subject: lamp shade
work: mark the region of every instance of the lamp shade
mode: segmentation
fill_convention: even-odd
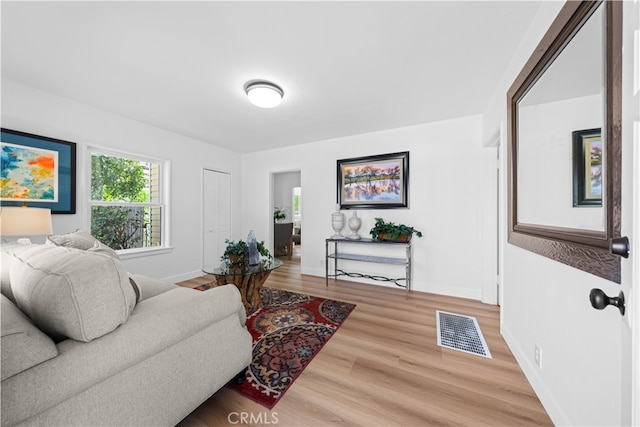
[[[245,91],[250,102],[255,105],[262,108],[272,108],[277,106],[281,103],[284,93],[280,87],[272,83],[263,81],[248,82],[245,87]]]
[[[51,210],[43,208],[21,207],[2,207],[0,210],[0,234],[3,236],[21,236],[48,235],[52,233]]]

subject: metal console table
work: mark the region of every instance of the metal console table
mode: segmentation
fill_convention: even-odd
[[[370,279],[380,281],[392,282],[397,286],[405,288],[408,296],[411,285],[411,253],[412,251],[411,242],[399,242],[375,240],[368,238],[363,238],[356,240],[345,238],[338,239],[334,238],[327,238],[325,241],[325,273],[326,285],[328,288],[329,277],[333,277],[335,281],[340,276],[357,277]],[[352,272],[347,272],[338,268],[338,259],[343,260],[400,265],[405,265],[405,277],[396,278],[392,278],[376,275],[371,275]],[[339,244],[381,245],[396,246],[400,246],[405,248],[405,257],[401,258],[358,254],[343,252],[339,252]],[[334,273],[329,275],[329,264],[331,259],[333,259],[334,267]],[[333,242],[333,253],[329,252],[329,246]],[[404,285],[398,282],[404,280]]]

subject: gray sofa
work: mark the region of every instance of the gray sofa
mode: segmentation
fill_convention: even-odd
[[[202,292],[169,284],[140,275],[129,275],[113,252],[96,242],[93,247],[88,243],[79,247],[52,244],[38,245],[2,244],[1,345],[1,426],[22,425],[137,425],[175,425],[245,368],[251,360],[251,337],[245,326],[245,313],[237,287],[228,285]]]

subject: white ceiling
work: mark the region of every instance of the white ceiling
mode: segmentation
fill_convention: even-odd
[[[531,1],[297,2],[216,2],[212,1],[136,2],[2,2],[2,77],[238,152],[250,152],[482,113],[511,57],[541,2]],[[270,79],[286,91],[282,104],[274,109],[261,109],[250,104],[243,91],[244,82],[255,79]]]

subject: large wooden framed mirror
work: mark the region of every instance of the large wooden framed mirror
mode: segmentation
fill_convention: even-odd
[[[564,6],[508,91],[508,145],[509,243],[615,282],[620,283],[620,259],[609,251],[609,240],[620,236],[621,176],[621,77],[622,1],[568,1]]]

